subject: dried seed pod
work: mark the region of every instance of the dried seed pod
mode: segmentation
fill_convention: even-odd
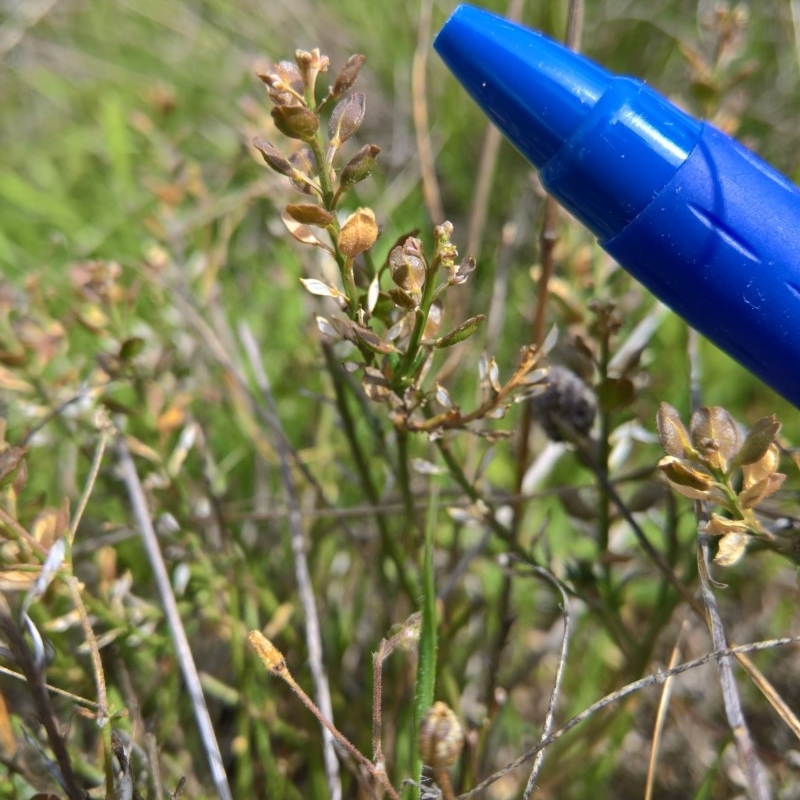
[[[676,458],[684,458],[694,453],[689,434],[682,422],[676,409],[670,405],[662,402],[659,406],[657,414],[657,427],[659,439],[662,447],[667,454]]]
[[[355,93],[338,103],[333,110],[329,123],[329,138],[332,146],[338,147],[356,133],[365,118],[366,108],[366,96],[362,93]]]
[[[327,227],[333,220],[333,215],[321,206],[314,204],[288,204],[285,209],[287,214],[297,221],[304,224],[320,227]]]
[[[333,98],[337,99],[351,88],[355,82],[361,68],[366,60],[364,55],[354,54],[347,61],[338,74],[330,93]]]
[[[283,105],[274,107],[271,113],[276,126],[281,133],[290,138],[298,139],[302,141],[309,142],[313,140],[319,128],[319,119],[316,113],[304,106],[291,106]]]
[[[702,459],[714,469],[727,470],[729,461],[736,455],[740,445],[739,429],[729,412],[723,408],[717,406],[709,408],[700,408],[693,413],[690,422],[690,436],[695,447],[701,455]]]
[[[287,158],[280,153],[272,144],[263,139],[257,137],[252,140],[253,146],[260,152],[264,160],[271,169],[278,173],[289,177],[293,176],[295,169]]]
[[[444,703],[439,701],[429,708],[420,723],[419,738],[420,756],[425,764],[435,770],[447,769],[454,764],[459,757],[463,748],[464,740],[464,734],[463,729],[455,713]]]
[[[353,258],[371,248],[376,241],[379,231],[373,210],[366,208],[359,208],[345,220],[341,228],[338,239],[338,249],[346,257]]]
[[[296,152],[289,158],[289,162],[293,169],[293,174],[289,177],[294,188],[303,193],[309,195],[314,195],[318,194],[315,190],[312,181],[313,176],[317,175],[316,162],[310,149],[303,148]]]
[[[421,298],[422,290],[425,281],[427,265],[422,250],[422,244],[420,240],[409,236],[402,244],[392,249],[389,255],[388,262],[393,282],[398,286],[418,305]]]
[[[370,176],[375,167],[377,156],[380,152],[380,147],[373,144],[367,144],[359,150],[357,154],[343,167],[340,177],[340,187],[343,191],[364,180]]]

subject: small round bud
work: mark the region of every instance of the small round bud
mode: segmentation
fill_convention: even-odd
[[[425,714],[420,724],[419,739],[420,754],[424,764],[435,770],[446,769],[453,765],[459,757],[463,748],[464,740],[464,733],[460,723],[454,712],[444,702],[436,702]]]

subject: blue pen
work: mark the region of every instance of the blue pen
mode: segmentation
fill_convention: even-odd
[[[594,233],[607,253],[687,322],[791,402],[800,408],[800,190],[751,152],[709,124],[695,120],[637,79],[617,76],[545,36],[466,4],[458,7],[436,37],[434,48],[484,112],[539,173],[546,190]]]

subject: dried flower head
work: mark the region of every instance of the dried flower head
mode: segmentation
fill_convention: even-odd
[[[316,135],[320,124],[318,115],[310,109],[304,106],[286,105],[281,105],[273,108],[271,114],[278,130],[289,138],[298,139],[305,142],[311,142]]]
[[[589,435],[597,412],[597,400],[593,391],[583,382],[579,376],[565,367],[555,365],[550,367],[546,390],[533,396],[531,401],[536,419],[552,441],[562,441],[573,430],[582,436]]]
[[[779,452],[775,440],[781,427],[774,415],[759,420],[745,437],[727,410],[719,407],[701,408],[694,412],[687,432],[675,408],[662,403],[657,413],[657,425],[660,442],[667,454],[657,465],[673,490],[688,498],[712,503],[720,507],[724,514],[713,512],[700,529],[702,533],[720,538],[715,562],[724,565],[734,564],[744,554],[749,537],[763,535],[764,530],[755,512],[760,503],[779,489],[786,477],[778,471]]]
[[[328,129],[331,148],[337,148],[357,132],[364,120],[366,113],[366,96],[362,93],[355,93],[340,101],[334,108],[329,121]]]
[[[265,74],[258,74],[259,79],[267,86],[269,99],[277,106],[304,104],[303,89],[303,79],[299,69],[295,64],[289,61],[281,61],[276,63],[270,72]]]
[[[373,144],[367,144],[358,151],[343,168],[339,179],[340,191],[343,191],[368,178],[374,170],[377,162],[377,157],[380,152],[380,147]]]
[[[248,635],[248,639],[252,647],[266,668],[273,674],[279,675],[286,670],[286,663],[283,655],[259,630],[253,630]]]
[[[437,702],[427,710],[420,724],[419,738],[420,756],[425,764],[435,770],[447,769],[455,763],[459,757],[463,748],[464,740],[464,731],[455,713],[444,702]]]

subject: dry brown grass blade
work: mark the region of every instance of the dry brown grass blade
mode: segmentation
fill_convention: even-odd
[[[412,93],[412,111],[425,205],[432,221],[437,225],[445,220],[436,173],[434,156],[430,138],[427,100],[426,71],[431,38],[432,0],[421,0],[417,43],[412,62],[411,89]]]
[[[773,685],[745,653],[737,653],[736,657],[739,664],[772,707],[794,734],[796,738],[800,741],[800,720]]]
[[[655,781],[655,770],[657,763],[661,740],[674,684],[675,676],[670,676],[664,681],[655,722],[648,767],[644,800],[652,800]],[[686,624],[684,620],[679,631],[671,656],[668,669],[672,669],[678,664],[681,652],[680,643]]]

